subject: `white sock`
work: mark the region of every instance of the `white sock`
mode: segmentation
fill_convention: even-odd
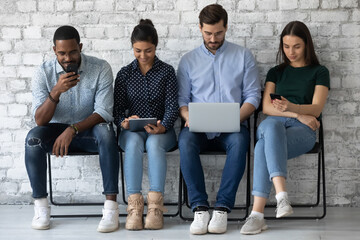
[[[49,206],[48,199],[46,198],[38,198],[40,199],[35,199],[34,201],[34,205],[38,207],[47,207]]]
[[[279,202],[283,199],[288,199],[288,193],[286,192],[280,192],[275,196],[277,201],[278,202]]]
[[[252,210],[252,211],[250,215],[251,216],[253,216],[257,218],[262,219],[264,218],[264,213],[262,213]]]
[[[114,201],[110,200],[106,200],[104,204],[104,208],[107,209],[114,210],[118,209],[118,203]]]

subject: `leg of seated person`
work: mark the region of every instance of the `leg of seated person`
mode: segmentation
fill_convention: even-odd
[[[202,166],[199,155],[201,151],[205,149],[207,144],[207,139],[206,134],[202,133],[194,133],[189,131],[189,128],[185,127],[182,130],[179,136],[180,164],[182,173],[187,186],[189,197],[190,203],[193,211],[197,206],[203,206],[208,207],[209,205],[207,199],[208,198],[205,187],[204,174]]]
[[[199,153],[206,148],[208,142],[206,134],[202,133],[196,133],[190,132],[188,127],[184,127],[179,136],[180,164],[182,173],[187,186],[189,198],[192,209],[194,212],[194,220],[190,226],[190,234],[205,234],[208,230],[208,223],[210,219],[210,215],[208,211],[209,205],[207,199],[208,198],[205,187],[204,174],[200,159]]]
[[[146,147],[148,159],[148,173],[150,185],[150,191],[152,191],[164,193],[164,189],[167,167],[166,152],[176,146],[176,135],[174,129],[170,129],[170,130],[163,134],[150,134],[146,142]]]
[[[143,166],[143,156],[145,148],[145,142],[147,138],[146,132],[132,132],[128,130],[122,130],[119,137],[119,144],[121,148],[125,151],[124,170],[126,182],[126,187],[128,195],[128,209],[127,207],[128,216],[127,216],[125,228],[129,230],[138,230],[143,229],[143,219],[144,201],[143,197],[141,193],[142,188]]]
[[[149,178],[150,186],[149,192],[147,197],[148,207],[147,215],[145,221],[145,229],[159,229],[163,228],[163,212],[167,210],[163,206],[163,197],[165,185],[166,172],[167,168],[166,152],[172,148],[176,146],[176,135],[174,129],[169,129],[166,133],[162,134],[150,134],[146,142],[146,147],[148,159],[148,174]]]
[[[116,199],[118,192],[119,162],[119,155],[114,130],[111,123],[101,123],[96,125],[88,131],[89,134],[85,133],[79,136],[80,140],[76,142],[81,145],[87,145],[88,140],[92,138],[93,144],[89,144],[88,146],[91,152],[91,146],[95,143],[95,151],[99,151],[100,168],[101,168],[104,190],[103,194],[107,195],[103,210],[103,216],[98,226],[97,230],[100,232],[111,232],[117,230],[119,227],[119,211]]]
[[[35,215],[32,222],[32,227],[35,229],[50,229],[50,209],[47,197],[47,192],[46,173],[47,169],[46,154],[51,151],[56,138],[66,129],[68,125],[62,124],[49,124],[45,126],[38,126],[30,130],[25,141],[25,164],[33,192],[31,196],[35,199],[34,206]]]
[[[220,135],[219,139],[221,142],[222,147],[227,153],[226,160],[223,171],[222,176],[220,187],[217,196],[215,207],[224,207],[230,212],[234,205],[237,189],[244,172],[246,164],[246,155],[250,142],[250,138],[248,129],[242,125],[241,132],[237,133],[224,133]]]

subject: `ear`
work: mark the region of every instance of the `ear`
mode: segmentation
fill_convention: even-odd
[[[53,50],[56,55],[56,46],[53,46]]]
[[[202,31],[202,27],[200,23],[199,25],[200,33]]]
[[[225,27],[225,33],[228,29],[228,23]]]
[[[79,45],[79,48],[80,52],[81,52],[83,45],[81,42]]]

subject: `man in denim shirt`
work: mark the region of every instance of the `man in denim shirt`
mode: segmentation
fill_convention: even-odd
[[[50,152],[55,155],[63,157],[72,151],[98,152],[103,180],[104,194],[106,198],[103,211],[103,217],[98,226],[98,232],[110,232],[116,230],[119,225],[119,212],[116,197],[118,193],[119,158],[115,136],[111,123],[113,119],[112,115],[113,109],[113,79],[111,67],[106,61],[81,53],[82,46],[78,31],[70,26],[62,26],[55,31],[53,40],[54,44],[53,48],[56,58],[45,62],[36,70],[32,81],[33,99],[32,112],[37,126],[27,134],[25,146],[25,163],[33,192],[35,216],[32,221],[32,228],[37,229],[50,229],[50,209],[47,198],[46,181],[46,154]],[[66,72],[69,63],[78,67],[78,73],[72,71]]]
[[[249,50],[245,48],[225,40],[225,36],[227,29],[227,14],[221,5],[213,4],[205,7],[200,13],[200,29],[204,42],[201,46],[184,55],[179,64],[178,71],[179,99],[180,115],[186,123],[179,136],[179,145],[182,173],[188,189],[189,198],[192,209],[195,213],[193,222],[190,227],[191,234],[224,233],[227,229],[227,214],[233,208],[237,189],[245,168],[246,154],[249,144],[249,130],[245,122],[260,104],[260,85],[256,63],[254,58]],[[241,131],[233,133],[197,133],[189,131],[189,117],[188,106],[189,102],[230,102],[240,103],[240,113]],[[216,199],[215,207],[210,223],[209,205],[205,185],[203,169],[200,161],[199,152],[209,149],[214,148],[226,151],[227,157],[223,171],[219,190]]]

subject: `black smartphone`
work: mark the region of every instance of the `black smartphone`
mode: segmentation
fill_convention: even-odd
[[[281,100],[281,95],[272,93],[270,93],[270,96],[272,100],[277,99]]]
[[[79,74],[78,73],[78,65],[76,64],[69,64],[66,69],[67,74],[68,73],[71,72],[75,72],[75,75]],[[68,76],[70,77],[74,76],[73,74],[72,76]],[[73,81],[77,80],[75,79],[73,80],[71,81]]]

